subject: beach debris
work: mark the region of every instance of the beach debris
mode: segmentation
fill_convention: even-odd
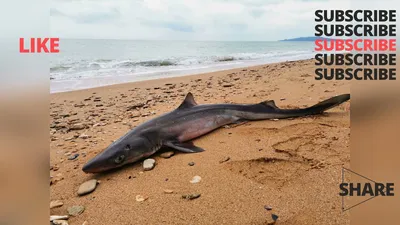
[[[74,160],[78,158],[79,154],[77,153],[73,155],[70,155],[68,158],[68,160]]]
[[[146,103],[138,103],[136,104],[135,104],[127,108],[127,111],[135,110],[135,109],[143,107],[145,104]]]
[[[68,225],[68,221],[64,220],[53,220],[51,223],[55,225]]]
[[[83,134],[79,135],[79,138],[84,139],[92,138],[90,137],[92,136],[82,133]]]
[[[223,84],[222,87],[230,87],[234,86],[234,85],[230,83],[225,83],[227,84]]]
[[[173,156],[175,154],[174,151],[167,151],[169,152],[165,152],[161,154],[160,153],[160,157],[165,158],[169,158]]]
[[[88,222],[86,221],[84,221],[82,225],[88,225]]]
[[[51,209],[63,206],[63,202],[62,202],[59,200],[53,200],[55,201],[51,201],[50,204],[50,209]]]
[[[152,170],[155,166],[155,162],[156,162],[154,159],[150,158],[143,161],[143,169],[146,171]]]
[[[272,207],[268,205],[265,205],[264,208],[265,209],[269,211],[272,210]]]
[[[72,206],[67,209],[69,215],[73,216],[77,216],[83,213],[85,209],[85,207],[83,206],[76,205],[78,206]]]
[[[140,117],[141,115],[140,111],[136,111],[136,110],[132,112],[129,114],[130,119],[131,118]]]
[[[267,223],[268,225],[272,225],[275,224],[278,218],[279,217],[275,214],[271,214],[272,219],[273,220]]]
[[[60,181],[64,179],[65,178],[63,178],[61,173],[58,174],[54,177],[51,176],[50,179],[50,185],[53,185]]]
[[[183,194],[182,197],[184,199],[191,200],[199,198],[201,195],[200,193],[193,193],[189,194]]]
[[[280,101],[282,101],[286,100],[286,98],[280,98]]]
[[[189,162],[188,165],[190,166],[194,166],[196,164],[193,162]]]
[[[174,191],[170,189],[164,189],[164,193],[169,194],[175,193],[174,192]]]
[[[137,202],[142,202],[148,199],[148,197],[146,196],[140,195],[136,195],[136,197],[135,197]]]
[[[196,175],[197,176],[194,176],[190,182],[191,183],[193,184],[198,183],[200,182],[202,178],[200,176]]]
[[[77,124],[72,124],[69,128],[69,130],[80,130],[85,129],[85,125],[81,123],[75,123]]]
[[[99,182],[95,179],[92,179],[85,182],[79,186],[77,194],[80,196],[85,195],[94,191],[95,190],[98,183]]]
[[[229,155],[228,157],[224,157],[223,159],[219,161],[219,163],[223,163],[229,161],[230,159]]]
[[[56,220],[68,220],[69,218],[69,216],[67,215],[51,215],[50,218],[50,222]]]
[[[53,219],[52,224],[57,225],[68,225],[68,222],[65,220],[54,220]]]

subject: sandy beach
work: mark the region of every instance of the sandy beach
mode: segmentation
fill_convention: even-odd
[[[275,100],[278,107],[285,108],[305,107],[339,94],[350,93],[350,83],[343,81],[315,81],[314,76],[314,60],[301,60],[180,77],[122,84],[69,92],[51,94],[50,116],[50,174],[51,178],[50,199],[63,201],[63,206],[50,209],[50,215],[66,215],[69,207],[76,205],[85,206],[84,212],[77,216],[71,216],[68,221],[71,225],[82,225],[86,220],[88,225],[115,224],[265,224],[272,223],[272,214],[279,216],[276,224],[294,225],[309,224],[349,224],[349,213],[342,213],[338,185],[341,179],[341,168],[350,166],[350,101],[319,115],[295,119],[254,121],[237,126],[227,126],[194,140],[195,144],[207,150],[200,153],[188,154],[177,152],[170,158],[161,158],[159,152],[152,156],[156,161],[155,169],[144,172],[141,161],[105,174],[85,174],[81,169],[86,162],[132,128],[150,119],[175,109],[181,103],[188,92],[192,92],[198,104],[225,103],[256,103],[267,100]],[[100,181],[95,191],[87,195],[77,196],[79,185],[90,179],[96,179]],[[192,200],[183,199],[182,195],[193,193],[202,195]],[[194,176],[201,176],[201,182],[194,184],[190,182]],[[136,201],[136,195],[143,195],[147,200],[140,202]],[[74,154],[80,154],[76,159],[69,160]],[[164,193],[169,189],[174,193]]]

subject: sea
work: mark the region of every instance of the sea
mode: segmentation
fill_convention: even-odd
[[[76,90],[122,83],[196,74],[264,64],[296,60],[314,58],[314,42],[291,42],[287,41],[261,42],[207,41],[142,41],[138,40],[60,39],[59,45],[60,53],[51,55],[50,64],[50,92],[52,93]]]

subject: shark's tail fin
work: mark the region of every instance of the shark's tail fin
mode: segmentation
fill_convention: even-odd
[[[299,109],[281,109],[275,105],[274,101],[270,100],[271,101],[265,101],[258,104],[248,105],[243,108],[237,116],[243,120],[255,120],[272,119],[276,119],[296,117],[319,114],[340,104],[350,99],[350,94],[345,94],[333,97],[319,103],[307,108]]]
[[[327,110],[339,105],[349,100],[350,98],[350,94],[343,94],[328,99],[318,103],[310,107],[302,109],[279,109],[280,112],[287,115],[287,117],[295,117],[311,115],[320,114]]]

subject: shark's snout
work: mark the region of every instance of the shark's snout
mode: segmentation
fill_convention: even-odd
[[[88,162],[82,167],[82,171],[86,173],[98,173],[102,171],[100,167],[97,165],[95,164],[97,164],[93,159]]]
[[[82,171],[86,173],[99,173],[107,170],[111,168],[110,167],[109,163],[107,163],[108,159],[101,154],[99,155],[98,155],[89,161],[82,167]]]

